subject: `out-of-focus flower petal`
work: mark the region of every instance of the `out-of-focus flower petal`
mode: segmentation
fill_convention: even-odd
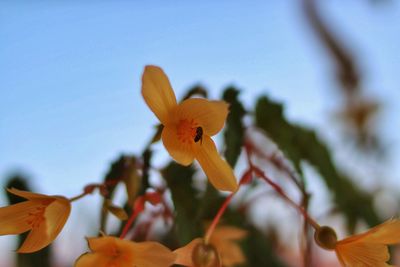
[[[176,127],[172,126],[165,126],[162,132],[162,140],[165,147],[173,159],[182,165],[186,166],[192,163],[194,159],[194,143],[186,143],[182,142],[178,139],[178,135]]]
[[[86,267],[86,265],[78,265],[83,258],[86,262],[85,258],[89,255],[93,255],[100,256],[97,258],[92,257],[93,261],[97,260],[108,263],[106,266],[111,266],[110,264],[121,267],[129,267],[133,266],[138,267],[168,267],[172,265],[176,256],[166,247],[156,242],[143,242],[137,243],[111,236],[88,238],[88,244],[93,253],[86,253],[78,259],[75,267]],[[91,258],[86,261],[92,260]]]
[[[175,264],[179,264],[185,266],[193,266],[193,259],[192,261],[193,250],[196,246],[202,242],[203,242],[203,238],[196,238],[191,241],[186,245],[182,247],[175,250],[174,249],[174,253],[176,256]]]
[[[210,239],[210,243],[216,247],[220,255],[221,260],[223,264],[223,266],[228,267],[234,266],[242,263],[246,261],[245,257],[238,243],[237,242],[242,239],[247,235],[247,232],[239,228],[232,226],[218,226],[214,231]]]
[[[108,260],[109,259],[105,256],[101,254],[98,254],[86,253],[82,255],[76,260],[74,267],[109,267]]]
[[[391,266],[386,263],[390,257],[387,246],[382,244],[372,243],[366,243],[362,242],[342,244],[338,243],[335,250],[338,257],[342,265],[346,267],[366,266],[371,267],[384,267]]]
[[[149,242],[133,243],[133,245],[135,252],[134,262],[133,266],[144,267],[168,267],[172,265],[175,261],[176,255],[172,253],[169,249],[159,243],[155,242]]]
[[[177,105],[176,98],[169,81],[162,69],[156,66],[146,66],[142,78],[142,94],[144,99],[149,107],[157,117],[160,121],[164,125],[168,123],[169,117],[172,111]]]
[[[215,229],[213,234],[211,238],[217,240],[240,240],[244,238],[247,234],[248,233],[244,230],[237,227],[231,226],[220,226]]]
[[[211,183],[215,187],[220,190],[235,192],[238,188],[238,185],[232,169],[226,161],[222,159],[218,153],[215,145],[212,139],[208,136],[203,136],[202,144],[199,146],[197,146],[195,157],[199,162],[205,173],[208,177]]]
[[[18,203],[13,205],[0,208],[0,235],[5,235],[20,234],[27,231],[31,229],[31,227],[28,223],[29,213],[35,212],[38,206],[39,205],[31,201],[23,201],[25,202]]]
[[[185,266],[194,266],[192,259],[193,250],[196,246],[202,242],[202,238],[198,238],[193,240],[192,241],[183,247],[176,249],[173,253],[177,256],[176,259],[174,263],[177,264]]]
[[[390,245],[391,244],[395,244],[400,242],[400,220],[396,219],[391,219],[381,224],[376,226],[364,233],[352,236],[339,242],[344,243],[355,242],[359,241],[366,242],[373,242],[377,243]]]
[[[212,136],[218,133],[223,127],[225,123],[228,113],[228,109],[229,105],[223,101],[211,101],[206,99],[198,98],[191,98],[183,101],[178,107],[176,111],[177,113],[176,115],[181,119],[192,119],[196,121],[203,129],[206,135]]]
[[[88,245],[91,251],[95,252],[99,252],[106,255],[114,251],[117,246],[117,244],[118,238],[111,236],[102,236],[100,237],[95,237],[87,238]],[[128,242],[130,241],[126,241],[120,240],[123,242]]]
[[[44,198],[46,199],[50,197],[47,195],[35,193],[27,191],[20,190],[13,188],[8,189],[6,190],[12,194],[19,196],[26,199],[31,200],[40,198]]]
[[[70,213],[71,207],[69,200],[63,197],[54,197],[54,199],[45,209],[44,216],[44,220],[38,227],[34,227],[28,235],[24,242],[17,252],[22,253],[29,253],[37,251],[45,247],[51,243],[58,235],[64,226],[68,218]]]
[[[245,262],[247,260],[246,259],[239,245],[233,241],[230,241],[219,247],[218,246],[218,251],[221,259],[222,265],[225,267],[229,267],[237,265]]]
[[[343,266],[371,266],[375,267],[392,266],[387,264],[387,262],[390,258],[390,256],[387,245],[400,243],[400,221],[397,219],[392,219],[381,224],[363,233],[349,237],[337,242],[335,247],[335,251],[340,261]]]

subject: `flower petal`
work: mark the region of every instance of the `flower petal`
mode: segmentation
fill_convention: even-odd
[[[176,116],[180,119],[194,119],[203,129],[206,135],[212,136],[218,133],[223,127],[225,123],[228,113],[228,109],[229,105],[223,101],[211,101],[206,99],[198,98],[191,98],[183,101],[178,107],[176,111]]]
[[[392,219],[372,228],[366,232],[361,234],[352,236],[341,241],[341,242],[345,243],[358,241],[361,242],[372,242],[382,244],[393,244],[400,243],[400,220],[396,219]]]
[[[103,236],[99,237],[95,237],[87,238],[88,245],[92,252],[99,252],[105,254],[106,254],[111,251],[112,251],[117,247],[117,243],[116,243],[119,238],[118,238],[111,236]]]
[[[177,105],[176,98],[169,81],[162,69],[156,66],[146,66],[142,78],[142,95],[147,104],[160,121],[164,125],[168,122],[171,112]]]
[[[213,235],[212,234],[211,239],[216,238],[219,240],[240,240],[244,238],[247,234],[248,233],[244,230],[237,227],[231,226],[220,226],[216,228],[215,229]]]
[[[101,254],[86,253],[82,255],[75,261],[74,267],[94,267],[92,266],[101,267],[108,267],[108,257],[105,256]]]
[[[244,238],[248,234],[245,230],[232,226],[218,226],[214,231],[210,239],[210,243],[216,247],[220,255],[223,266],[228,266],[226,267],[234,266],[241,263],[245,262],[245,257],[237,241]]]
[[[172,265],[176,259],[176,255],[173,253],[166,247],[156,242],[152,242],[144,242],[136,243],[132,242],[134,249],[135,256],[132,266],[143,267],[168,267]]]
[[[33,201],[24,201],[13,205],[0,208],[0,235],[19,234],[27,231],[31,229],[31,226],[27,222],[29,218],[29,213],[35,212],[37,207],[41,204]]]
[[[246,259],[240,247],[236,242],[232,241],[226,241],[228,242],[224,242],[224,244],[219,246],[215,245],[217,249],[221,259],[222,265],[226,267],[236,266],[237,265],[245,262],[247,260]]]
[[[69,216],[71,207],[69,200],[63,197],[54,197],[55,200],[48,205],[45,210],[44,215],[45,220],[37,227],[32,229],[28,235],[24,242],[17,252],[22,253],[29,253],[37,251],[45,247],[51,243],[58,235],[62,229],[66,222]]]
[[[179,140],[176,127],[172,126],[165,126],[162,132],[162,140],[165,147],[173,159],[182,165],[186,166],[192,163],[194,159],[194,144],[190,143],[184,143]]]
[[[387,246],[381,244],[373,243],[358,242],[354,243],[343,243],[342,244],[340,240],[336,246],[335,251],[339,259],[343,266],[353,267],[354,266],[382,267],[391,266],[386,263],[390,257]]]
[[[192,260],[192,256],[193,250],[195,247],[197,245],[202,242],[202,238],[198,238],[193,240],[192,241],[183,247],[177,249],[173,252],[177,257],[174,263],[177,264],[185,266],[194,266],[194,264]]]
[[[49,196],[47,195],[35,193],[28,191],[19,190],[14,188],[9,188],[11,189],[7,189],[8,192],[12,194],[16,195],[29,200],[41,198],[49,198]]]
[[[196,158],[200,164],[208,178],[211,183],[215,187],[220,190],[230,191],[233,192],[238,189],[238,185],[232,169],[226,161],[224,161],[218,153],[215,145],[212,139],[208,136],[203,136],[203,140],[201,145],[196,147]]]

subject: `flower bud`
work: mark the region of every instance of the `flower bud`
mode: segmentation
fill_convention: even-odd
[[[327,226],[323,226],[321,227],[315,231],[314,238],[317,244],[321,247],[327,250],[334,250],[337,242],[337,236],[334,230],[331,228]]]
[[[221,263],[220,260],[219,255],[215,247],[209,244],[200,243],[198,244],[197,244],[193,250],[192,255],[192,260],[195,266],[196,267],[221,267]]]

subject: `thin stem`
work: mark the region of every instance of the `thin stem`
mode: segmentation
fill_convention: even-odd
[[[319,224],[313,219],[309,216],[307,210],[306,210],[301,206],[296,203],[291,199],[290,199],[280,186],[274,182],[265,175],[263,171],[262,171],[253,164],[251,158],[251,153],[254,148],[251,143],[247,142],[245,145],[245,149],[246,153],[247,161],[251,170],[269,184],[277,193],[294,207],[299,210],[304,217],[307,222],[316,230],[320,228]],[[303,186],[299,186],[299,188],[302,192],[304,197],[305,193],[304,188]]]
[[[136,209],[133,214],[132,214],[127,222],[124,227],[121,233],[120,238],[120,239],[124,239],[130,228],[136,218],[140,213],[141,211],[140,209]]]
[[[225,200],[221,207],[220,208],[217,214],[214,218],[206,233],[204,240],[205,244],[208,244],[210,238],[214,230],[221,218],[233,197],[237,191],[232,193],[225,199]]]
[[[301,206],[296,203],[291,199],[290,199],[280,186],[267,177],[262,171],[257,168],[253,169],[257,175],[265,181],[283,198],[291,205],[295,208],[299,210],[304,217],[310,224],[315,230],[319,229],[320,227],[318,223],[308,215],[307,211]]]
[[[73,202],[80,199],[89,194],[88,192],[82,192],[82,193],[76,196],[69,199],[70,202]]]

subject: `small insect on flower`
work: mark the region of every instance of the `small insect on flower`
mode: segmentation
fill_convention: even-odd
[[[196,130],[196,134],[194,140],[194,142],[196,142],[200,141],[200,144],[202,144],[203,131],[202,127],[197,127]]]

